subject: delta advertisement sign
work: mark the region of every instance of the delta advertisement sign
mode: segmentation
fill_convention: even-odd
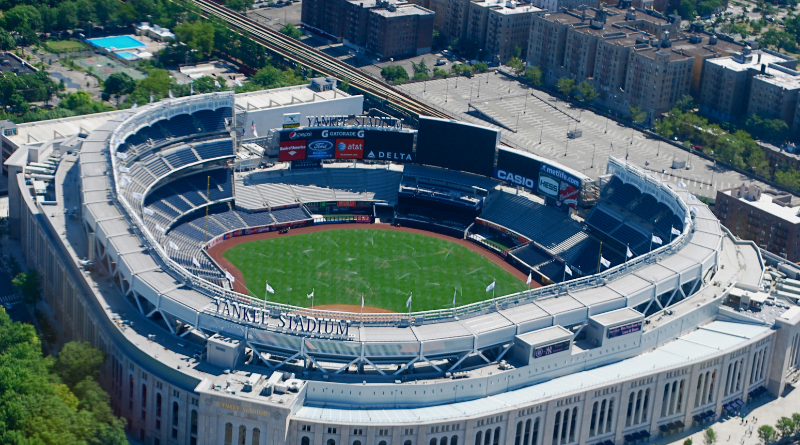
[[[311,129],[281,130],[279,140],[279,162],[307,160],[346,159],[386,160],[394,162],[412,162],[412,154],[414,133],[386,130],[367,130],[358,128]]]

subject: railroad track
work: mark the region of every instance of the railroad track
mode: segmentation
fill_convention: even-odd
[[[347,64],[286,35],[268,28],[236,12],[209,0],[192,0],[204,13],[216,16],[225,21],[235,30],[248,32],[253,40],[285,58],[317,71],[340,79],[347,78],[351,85],[383,102],[385,106],[393,108],[400,112],[416,117],[427,116],[449,119],[451,116],[431,106],[417,100],[393,88],[385,82],[376,79]]]

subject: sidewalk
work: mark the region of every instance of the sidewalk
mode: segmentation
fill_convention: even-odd
[[[800,412],[800,391],[788,385],[783,398],[774,399],[768,394],[759,397],[742,407],[741,414],[745,416],[746,424],[740,424],[741,417],[725,418],[719,421],[688,428],[683,433],[653,440],[653,444],[673,445],[681,445],[685,439],[690,437],[695,445],[703,445],[703,429],[710,427],[715,431],[717,439],[717,445],[761,445],[757,431],[759,427],[766,424],[774,427],[780,417],[791,417],[792,413]],[[752,436],[748,433],[752,425]]]

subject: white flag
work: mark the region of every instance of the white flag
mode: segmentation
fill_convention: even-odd
[[[406,303],[406,306],[407,308],[411,306],[410,305],[412,301],[413,293],[409,296],[409,297]]]
[[[696,200],[696,198],[693,194],[689,194],[690,201],[691,200]]]
[[[155,213],[152,209],[148,208],[145,207],[143,210],[145,214],[149,215],[151,216],[155,214]]]
[[[364,298],[362,294],[362,297],[361,308],[363,312],[364,304]]]
[[[190,95],[193,95],[194,93],[193,84],[190,84]]]
[[[216,88],[221,88],[221,85],[218,80],[216,80],[215,79],[214,84]]]
[[[274,289],[267,283],[266,286],[266,291],[270,293],[275,293]]]
[[[626,254],[628,258],[631,258],[633,256],[633,252],[628,248],[630,247],[627,247],[627,252]]]
[[[122,177],[121,180],[121,182],[123,185],[132,183],[132,179],[128,177]]]
[[[565,265],[565,273],[568,275],[572,276],[573,274],[570,267],[566,264]]]
[[[495,288],[495,281],[494,281],[489,285],[487,286],[486,291],[487,293]]]
[[[131,110],[134,110],[138,108],[138,103],[134,103],[134,104],[131,108]]]
[[[232,283],[236,282],[235,281],[235,277],[227,271],[225,271],[226,278]]]
[[[156,224],[156,229],[158,230],[163,234],[165,233],[165,229],[161,226],[158,224]]]
[[[529,274],[526,281],[526,285],[530,285],[530,284],[532,280],[532,272],[529,272]]]
[[[600,260],[601,264],[607,268],[610,267],[611,264],[610,261],[609,261],[601,256]]]
[[[169,98],[170,97],[172,100],[174,97],[174,96],[170,88],[168,91]]]
[[[123,152],[117,152],[116,155],[118,158],[123,159],[123,160],[128,158],[128,154]]]
[[[660,245],[664,242],[662,240],[660,237],[653,235],[652,236],[652,242]]]
[[[149,102],[152,103],[154,102],[154,96],[151,92],[150,97],[150,98]]]
[[[140,193],[138,193],[134,192],[133,194],[132,192],[132,197],[135,199],[143,200],[144,196]]]
[[[454,307],[456,303],[456,301],[457,289],[454,289],[453,304]]]
[[[178,246],[174,242],[170,241],[169,242],[169,247],[177,251],[179,251],[180,250]]]
[[[192,262],[195,267],[200,268],[201,268],[201,266],[197,258],[196,257],[192,257]]]
[[[128,173],[130,172],[130,168],[122,166],[119,169],[120,172],[123,173]]]
[[[681,232],[677,229],[673,227],[671,227],[671,234],[678,236],[681,235]]]
[[[680,187],[685,188],[686,186],[686,184],[681,181],[679,181],[678,184]]]
[[[308,294],[307,293],[307,298],[313,298],[314,296],[314,292],[312,289],[312,293]]]
[[[235,84],[240,87],[242,87],[243,86],[241,82],[240,83],[239,79],[235,79]]]
[[[254,121],[250,121],[252,122],[251,126],[252,132],[254,136],[254,137],[258,137],[258,135],[256,127]]]

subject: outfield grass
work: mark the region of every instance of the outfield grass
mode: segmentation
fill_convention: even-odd
[[[269,294],[269,300],[308,308],[312,301],[305,296],[315,288],[314,306],[330,304],[360,304],[363,292],[366,305],[401,312],[407,312],[405,304],[409,294],[413,292],[412,311],[432,310],[452,307],[454,289],[458,289],[457,306],[490,298],[492,294],[484,289],[496,279],[495,295],[499,296],[527,289],[526,284],[478,253],[450,241],[406,232],[366,229],[326,231],[250,242],[233,247],[223,255],[242,272],[249,290],[259,298],[264,298],[266,280],[274,288],[275,294]]]

